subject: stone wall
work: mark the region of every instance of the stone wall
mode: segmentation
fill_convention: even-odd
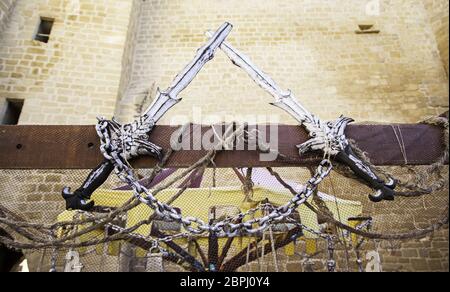
[[[285,88],[291,88],[306,106],[324,119],[332,119],[341,114],[352,116],[358,121],[413,122],[421,119],[425,116],[440,113],[448,108],[448,80],[440,56],[445,59],[446,19],[440,11],[449,8],[441,1],[427,1],[424,6],[422,0],[380,1],[379,13],[369,5],[375,1],[336,1],[330,2],[284,0],[264,2],[254,0],[240,1],[134,1],[116,0],[113,5],[110,1],[76,0],[17,0],[17,6],[0,41],[0,98],[13,98],[26,99],[20,124],[71,124],[94,123],[97,115],[111,116],[115,114],[123,121],[129,121],[136,113],[136,104],[140,104],[149,91],[153,97],[157,87],[166,88],[177,74],[192,58],[196,49],[205,42],[204,31],[216,28],[226,20],[236,26],[229,40],[247,54]],[[267,115],[274,114],[284,123],[295,123],[293,119],[267,104],[273,99],[259,88],[238,68],[234,67],[222,53],[218,52],[217,56],[182,95],[185,99],[162,122],[168,124],[175,115],[185,115],[192,121],[194,113],[201,109],[204,115],[217,114],[235,117],[253,114]],[[56,18],[49,44],[33,41],[40,16]],[[372,24],[379,33],[357,34],[358,24]]]
[[[20,124],[94,124],[96,115],[113,116],[121,76],[122,60],[132,6],[132,2],[125,0],[81,0],[18,0],[16,8],[11,16],[9,25],[0,40],[0,97],[9,98],[26,99],[20,120]],[[48,43],[36,42],[34,38],[41,17],[55,18],[54,26]]]
[[[6,27],[9,22],[10,15],[15,6],[16,0],[0,0],[0,35],[4,31]]]
[[[131,74],[134,67],[134,62],[137,43],[137,38],[140,31],[140,21],[142,6],[143,1],[139,0],[133,0],[133,6],[130,17],[130,22],[128,30],[127,39],[122,62],[122,71],[121,80],[117,102],[116,107],[116,113],[120,112],[122,108],[131,108],[133,112],[136,108],[136,107],[133,101],[128,98],[133,95],[133,89],[131,85]]]
[[[287,0],[262,2],[257,0],[205,1],[196,0],[192,1],[147,1],[142,4],[141,20],[130,87],[135,90],[130,94],[128,107],[115,110],[121,120],[132,120],[134,104],[140,102],[153,83],[165,90],[175,76],[192,58],[197,50],[205,41],[204,32],[209,29],[217,29],[225,20],[231,22],[235,27],[229,39],[236,47],[248,54],[255,63],[268,73],[284,87],[292,89],[308,109],[318,114],[324,119],[333,119],[342,114],[353,116],[357,121],[414,122],[426,116],[443,112],[448,106],[448,84],[426,11],[420,0],[380,1],[379,15],[367,7],[374,1],[329,1],[325,2],[305,0],[301,1]],[[203,114],[227,114],[235,118],[240,115],[263,114],[278,114],[283,123],[295,123],[293,119],[268,104],[274,99],[256,85],[239,68],[232,66],[224,54],[218,52],[216,58],[208,64],[186,91],[181,94],[185,99],[171,111],[171,115],[161,121],[168,124],[174,115],[187,115],[192,120],[194,106],[202,110]],[[372,24],[379,33],[357,34],[358,24]]]
[[[445,0],[423,0],[425,8],[426,8],[431,26],[437,42],[442,61],[446,70],[447,74],[449,69],[449,2]]]

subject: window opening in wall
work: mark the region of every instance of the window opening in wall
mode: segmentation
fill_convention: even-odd
[[[24,104],[24,100],[12,99],[6,99],[5,103],[4,104],[3,109],[4,110],[0,109],[0,124],[5,125],[17,125],[19,121],[22,110]]]
[[[358,26],[358,30],[354,32],[356,32],[358,34],[376,34],[380,33],[380,30],[374,29],[374,24],[359,24]]]
[[[41,17],[38,29],[35,38],[35,40],[46,43],[48,43],[53,26],[55,20],[51,18]]]

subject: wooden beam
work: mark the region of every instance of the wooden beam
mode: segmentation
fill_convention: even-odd
[[[94,126],[0,126],[0,169],[90,169],[96,166],[103,159],[99,149],[100,144]],[[361,149],[367,152],[373,163],[377,165],[402,165],[406,162],[410,165],[427,165],[436,161],[443,153],[443,130],[438,127],[420,124],[395,125],[397,136],[392,125],[349,125],[346,132],[348,138],[355,140]],[[278,128],[279,152],[290,158],[289,161],[279,158],[275,161],[260,161],[260,152],[247,150],[237,151],[224,151],[218,154],[215,160],[217,167],[286,167],[305,166],[316,164],[321,158],[319,154],[310,154],[300,157],[295,146],[304,142],[308,139],[307,133],[299,126],[280,125]],[[206,154],[206,150],[182,150],[174,153],[168,162],[166,167],[177,168],[182,168],[190,166]],[[179,127],[165,126],[156,126],[149,139],[167,150],[170,146],[170,138]],[[148,156],[132,162],[136,168],[150,168],[154,166],[156,161]],[[402,153],[398,136],[401,132],[406,152],[405,157]],[[211,129],[209,126],[201,126],[202,134]],[[191,133],[195,126],[191,125]]]

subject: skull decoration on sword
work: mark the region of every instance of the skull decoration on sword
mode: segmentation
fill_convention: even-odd
[[[235,65],[245,70],[250,77],[261,87],[275,97],[276,102],[272,104],[286,111],[298,121],[307,131],[311,139],[298,146],[300,156],[309,151],[322,151],[326,157],[333,157],[338,161],[346,165],[361,179],[377,192],[369,196],[370,200],[374,202],[379,202],[383,200],[394,200],[394,190],[396,186],[395,180],[391,178],[386,182],[374,173],[374,171],[359,158],[354,152],[345,134],[345,130],[348,124],[355,120],[341,116],[341,117],[335,121],[325,123],[305,109],[297,100],[290,90],[286,91],[282,89],[265,73],[252,64],[248,57],[231,46],[231,45],[223,41],[220,48],[229,58]],[[208,38],[214,35],[210,32],[206,32]]]
[[[69,187],[65,187],[61,193],[66,202],[66,208],[71,209],[90,210],[94,206],[94,202],[88,202],[93,192],[104,183],[115,168],[115,164],[120,163],[126,164],[128,160],[136,158],[143,155],[149,155],[161,160],[163,156],[163,151],[161,147],[149,142],[149,135],[152,131],[155,125],[168,110],[181,101],[181,98],[177,96],[188,86],[208,61],[213,59],[215,52],[220,45],[226,38],[232,30],[232,25],[228,23],[224,23],[212,36],[208,42],[198,50],[197,54],[193,61],[177,76],[169,88],[163,92],[159,92],[153,102],[140,118],[130,124],[122,125],[113,119],[110,121],[103,118],[99,118],[99,123],[96,128],[100,138],[104,139],[103,131],[107,131],[109,137],[106,141],[102,141],[101,151],[106,159],[90,173],[82,186],[72,193]]]

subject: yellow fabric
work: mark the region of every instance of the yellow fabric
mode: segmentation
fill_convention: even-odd
[[[353,246],[355,246],[357,245],[360,238],[357,234],[352,233],[351,235],[351,239]],[[355,220],[353,221],[349,221],[349,226],[355,228],[359,225],[363,223],[363,221]]]
[[[295,254],[295,246],[294,242],[292,242],[290,243],[284,247],[284,251],[286,256],[294,256]]]
[[[310,239],[306,239],[306,252],[308,255],[312,255],[316,253],[317,251],[317,244],[316,240]]]
[[[199,218],[205,222],[208,222],[208,216],[210,208],[220,206],[237,206],[241,212],[246,212],[250,208],[255,207],[254,204],[243,203],[244,196],[240,188],[232,187],[234,188],[188,189],[171,205],[182,210],[183,216],[190,216]],[[98,205],[117,208],[123,205],[133,195],[131,191],[122,191],[99,189],[93,194],[92,198]],[[325,203],[335,216],[335,220],[339,220],[337,209],[338,207],[344,224],[350,224],[346,218],[360,216],[362,212],[362,206],[360,202],[338,200],[337,205],[335,200],[328,199],[324,199]],[[291,193],[284,192],[279,192],[260,187],[255,187],[252,200],[258,202],[268,199],[273,205],[285,205],[292,197]],[[141,204],[128,212],[127,217],[126,228],[131,227],[148,218],[153,214],[153,210],[145,205]],[[297,209],[300,215],[302,224],[314,230],[319,230],[316,214],[303,205]],[[162,202],[166,202],[177,193],[180,189],[167,189],[157,194],[157,199]],[[250,238],[242,238],[233,242],[236,249],[246,247],[252,239]],[[68,221],[73,220],[74,212],[67,211],[58,216],[58,221]],[[143,225],[134,232],[147,236],[150,234],[150,225]],[[99,236],[104,231],[100,231],[88,234],[79,240],[88,240]],[[304,239],[313,240],[317,239],[317,236],[309,232],[305,231]],[[208,243],[207,237],[198,239],[199,246],[203,247],[207,247]],[[315,253],[315,243],[313,249],[310,243],[307,245],[308,253]],[[227,239],[219,239],[219,248],[222,248]],[[188,244],[184,238],[176,241],[179,244]],[[284,250],[289,254],[292,254],[292,247],[288,247]],[[145,256],[146,251],[140,251],[139,255]],[[261,212],[255,214],[255,217],[261,217]],[[252,218],[246,218],[243,220],[248,220]],[[284,235],[275,235],[278,237]],[[115,249],[112,253],[116,253]]]

